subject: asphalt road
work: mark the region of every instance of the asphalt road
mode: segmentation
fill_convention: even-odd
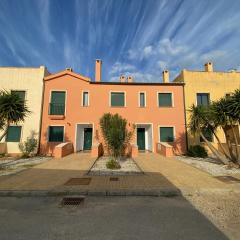
[[[181,197],[168,198],[158,197],[88,197],[81,206],[75,207],[61,207],[60,203],[62,198],[58,197],[22,198],[16,198],[2,197],[0,200],[0,240],[39,240],[37,239],[66,240],[70,239],[75,240],[79,239],[84,240],[138,240],[181,239],[188,240],[227,239],[227,237],[221,232],[187,201]]]

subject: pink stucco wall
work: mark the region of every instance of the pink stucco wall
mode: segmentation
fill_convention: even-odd
[[[97,142],[95,137],[96,133],[100,134],[99,119],[105,113],[118,113],[125,118],[131,123],[137,124],[142,123],[152,124],[153,142],[152,141],[153,152],[156,152],[156,145],[159,140],[159,126],[173,126],[175,130],[174,152],[177,154],[185,152],[186,148],[185,135],[185,119],[184,112],[183,85],[179,84],[152,84],[121,83],[117,84],[91,83],[87,79],[69,71],[63,71],[61,73],[47,77],[44,81],[45,85],[43,106],[42,125],[40,151],[43,154],[52,153],[56,144],[52,143],[48,143],[48,127],[52,125],[60,125],[65,127],[65,142],[72,142],[75,150],[76,148],[76,123],[88,123],[93,124],[93,145]],[[48,114],[50,97],[51,90],[59,90],[66,91],[66,114],[64,119],[50,118]],[[125,92],[126,100],[126,107],[110,107],[110,91],[121,91]],[[158,107],[157,92],[171,92],[173,95],[173,107]],[[87,108],[82,106],[82,91],[89,91],[89,100],[90,104]],[[146,92],[146,108],[139,107],[139,92]],[[132,142],[136,145],[136,136]]]

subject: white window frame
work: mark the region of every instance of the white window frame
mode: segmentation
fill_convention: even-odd
[[[126,91],[118,91],[110,90],[109,93],[109,107],[114,108],[123,108],[127,106],[126,101],[126,94],[127,96]],[[124,93],[124,106],[111,106],[111,94],[114,93]]]
[[[142,91],[138,92],[138,105],[140,108],[144,108],[147,107],[146,96],[146,91]],[[141,96],[142,92],[144,94],[144,98],[145,104],[144,106],[141,106]]]
[[[157,94],[157,107],[160,108],[173,108],[175,106],[174,101],[174,93],[170,91],[158,91]],[[171,94],[171,96],[172,106],[159,106],[159,94],[162,93],[167,93]]]
[[[90,95],[89,90],[83,90],[82,93],[82,102],[81,106],[84,107],[89,107],[90,105]],[[88,104],[86,105],[84,105],[84,93],[88,93]]]

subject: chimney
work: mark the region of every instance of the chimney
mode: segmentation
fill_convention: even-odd
[[[164,70],[162,73],[163,81],[163,83],[169,83],[169,71],[168,70]]]
[[[95,82],[100,82],[101,80],[101,68],[102,60],[98,59],[96,59],[95,66]]]
[[[126,77],[123,75],[120,76],[120,81],[121,83],[126,82]]]
[[[66,68],[66,70],[72,72],[72,68]]]
[[[133,81],[133,77],[132,76],[128,76],[127,78],[127,82],[132,83]]]
[[[213,66],[212,62],[209,62],[204,65],[205,67],[205,71],[208,72],[213,72]]]

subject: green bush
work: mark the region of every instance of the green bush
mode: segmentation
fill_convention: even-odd
[[[194,145],[190,146],[188,150],[187,155],[191,157],[196,157],[205,158],[209,155],[208,154],[206,150],[203,146],[199,145]]]
[[[112,159],[108,160],[108,162],[106,163],[106,167],[109,169],[120,169],[121,167],[119,163],[115,160],[113,159]]]
[[[32,157],[30,156],[34,155],[34,153],[37,147],[37,139],[35,137],[35,133],[32,133],[30,137],[28,137],[26,141],[22,143],[19,143],[19,148],[22,153],[22,157],[25,158]]]

